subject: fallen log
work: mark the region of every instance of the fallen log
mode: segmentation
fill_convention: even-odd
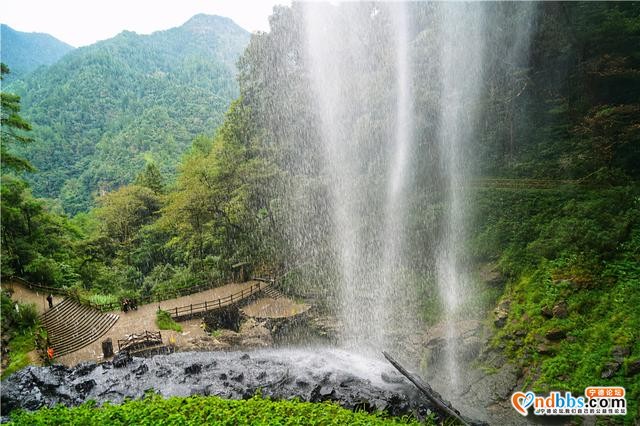
[[[486,423],[472,421],[462,416],[459,411],[452,407],[449,403],[445,402],[439,394],[432,389],[430,385],[425,382],[416,375],[409,372],[386,352],[382,352],[385,357],[395,368],[418,388],[423,395],[433,404],[435,408],[442,416],[454,418],[466,426],[484,425]]]

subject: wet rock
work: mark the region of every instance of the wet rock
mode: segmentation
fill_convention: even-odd
[[[75,385],[74,388],[77,392],[84,396],[92,389],[96,386],[96,384],[95,380],[89,380],[82,382]]]
[[[494,324],[497,328],[501,328],[505,325],[508,318],[509,313],[510,309],[510,300],[503,300],[494,311]]]
[[[636,375],[640,372],[640,359],[635,359],[637,360],[630,361],[628,362],[626,370],[626,376],[630,377]]]
[[[500,286],[504,284],[507,278],[499,272],[496,264],[492,263],[489,263],[482,266],[479,271],[481,279],[489,286]]]
[[[199,352],[156,355],[150,358],[127,358],[121,367],[105,370],[81,365],[74,369],[47,367],[25,369],[10,376],[2,382],[2,414],[17,408],[32,410],[60,403],[69,406],[78,405],[90,398],[99,404],[109,401],[117,404],[128,398],[141,399],[150,388],[165,396],[214,395],[237,399],[249,397],[262,388],[263,395],[276,399],[298,398],[303,401],[331,400],[346,408],[363,407],[385,408],[392,414],[403,415],[432,409],[409,382],[395,380],[396,373],[388,364],[378,360],[367,360],[380,375],[359,375],[354,367],[362,362],[361,358],[344,352],[325,349],[315,349],[311,351],[301,350],[255,351],[250,354],[251,363],[242,358],[247,353],[225,352]],[[211,375],[209,367],[215,360],[219,373]],[[383,381],[382,374],[389,380]]]
[[[446,341],[443,337],[431,337],[433,338],[429,338],[424,345],[428,348],[436,347],[445,345]]]
[[[266,326],[265,323],[259,322],[252,318],[250,318],[241,325],[239,333],[241,337],[241,341],[240,344],[245,347],[267,347],[273,345],[273,338],[270,331]]]
[[[555,328],[553,329],[548,331],[545,335],[546,338],[551,341],[558,341],[563,339],[566,338],[566,331],[565,331],[561,329]]]
[[[381,374],[381,378],[384,382],[389,383],[402,383],[404,380],[403,376],[402,376],[398,374],[388,374],[384,372],[382,373]]]
[[[149,367],[144,363],[131,371],[135,374],[135,376],[138,378],[145,374],[149,371]]]
[[[554,317],[562,319],[562,318],[566,318],[568,315],[568,306],[566,301],[561,301],[555,305],[552,310],[552,313]]]
[[[482,348],[482,343],[481,339],[476,337],[472,337],[464,340],[460,346],[459,351],[458,358],[464,362],[468,362],[477,358]]]
[[[184,369],[184,373],[188,375],[190,375],[199,374],[202,370],[202,365],[198,363],[194,363]]]
[[[28,371],[38,387],[45,388],[55,388],[61,384],[61,378],[57,375],[55,370],[39,368],[33,368]]]
[[[553,310],[547,306],[545,306],[541,308],[541,314],[544,318],[549,319],[551,319],[553,316]]]
[[[130,354],[126,351],[121,351],[116,354],[111,363],[115,368],[122,368],[124,367],[131,362],[132,358]]]
[[[249,360],[250,358],[251,357],[247,354],[243,354],[240,358],[242,360]]]
[[[311,393],[310,400],[312,402],[320,402],[324,401],[331,400],[335,393],[335,390],[330,386],[323,386],[317,385]],[[353,408],[352,406],[348,408]],[[362,403],[362,401],[359,402]]]
[[[74,369],[76,377],[80,377],[85,376],[93,371],[97,366],[97,364],[93,362],[82,362],[84,363],[79,363]]]
[[[551,355],[555,353],[555,350],[549,346],[543,343],[542,343],[538,345],[537,349],[538,353],[542,354],[543,355]]]
[[[162,378],[160,377],[166,377],[170,375],[172,371],[168,368],[164,366],[160,366],[156,371],[155,373],[156,377]]]
[[[622,364],[619,362],[609,362],[604,364],[601,374],[601,378],[604,379],[611,379],[620,368]]]
[[[242,340],[242,336],[238,333],[231,330],[224,329],[220,330],[220,334],[217,338],[218,341],[229,346],[239,346]]]

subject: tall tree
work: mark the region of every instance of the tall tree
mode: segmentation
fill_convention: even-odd
[[[25,133],[31,130],[31,125],[19,115],[20,109],[20,97],[14,94],[0,92],[1,106],[0,125],[1,162],[2,166],[17,172],[34,170],[33,166],[26,160],[10,152],[7,145],[11,143],[26,144],[34,140]],[[2,79],[11,71],[3,62],[0,66],[0,79]]]

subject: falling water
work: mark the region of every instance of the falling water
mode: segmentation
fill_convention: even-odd
[[[437,139],[439,146],[444,194],[444,229],[440,240],[436,265],[438,286],[445,316],[443,319],[446,331],[445,364],[447,380],[455,391],[459,386],[458,367],[456,361],[455,323],[460,317],[460,310],[468,297],[469,279],[464,268],[463,254],[468,203],[464,188],[469,175],[469,157],[464,155],[469,141],[473,136],[473,124],[478,112],[477,107],[482,79],[483,41],[481,30],[484,22],[483,9],[476,4],[444,4],[440,12],[440,21],[442,26],[440,68],[439,78],[442,85],[439,131]]]
[[[363,14],[363,5],[351,4],[337,6],[318,3],[306,3],[304,12],[310,79],[317,105],[323,148],[324,174],[329,190],[332,215],[330,226],[338,266],[337,277],[340,294],[340,315],[344,328],[342,342],[345,346],[365,351],[378,351],[388,347],[387,337],[397,328],[397,313],[402,309],[408,312],[407,299],[414,299],[401,281],[403,238],[406,216],[406,200],[412,140],[409,45],[409,27],[406,5],[401,3],[369,7]],[[375,96],[381,96],[361,82],[378,65],[372,56],[371,47],[382,49],[384,44],[395,55],[394,66],[389,72],[393,82],[392,94],[384,105],[384,113],[394,116],[395,128],[386,130],[379,136],[371,129],[357,125],[367,119],[376,119]],[[384,18],[388,23],[380,26],[382,34],[371,31],[370,27]],[[370,143],[380,140],[380,149],[370,152]]]
[[[441,305],[446,344],[441,379],[453,394],[459,387],[460,381],[455,325],[465,315],[472,294],[464,247],[471,207],[466,189],[474,171],[474,155],[488,82],[487,70],[508,65],[509,73],[526,66],[526,51],[533,7],[529,5],[470,3],[309,3],[296,4],[303,17],[302,67],[308,82],[317,135],[301,143],[304,149],[318,149],[324,211],[318,245],[329,246],[330,261],[325,264],[331,286],[337,289],[337,312],[342,324],[342,346],[362,352],[377,353],[382,349],[397,349],[397,337],[419,330],[417,301],[421,292],[409,277],[419,269],[422,285],[434,285]],[[308,227],[301,226],[298,239],[309,239]],[[420,229],[420,223],[437,223],[434,231],[427,225]],[[418,237],[412,234],[416,228],[422,232]],[[516,27],[503,27],[505,21]]]
[[[360,182],[356,168],[358,162],[356,147],[349,143],[347,123],[345,119],[356,106],[348,104],[345,94],[348,82],[346,78],[350,73],[348,59],[337,54],[341,50],[341,43],[350,46],[345,50],[356,56],[363,53],[354,39],[337,20],[332,6],[320,3],[305,3],[306,38],[309,55],[310,80],[317,102],[318,114],[320,121],[324,163],[324,178],[328,183],[331,208],[333,215],[330,219],[330,238],[336,251],[335,255],[338,265],[341,310],[345,336],[344,341],[353,347],[359,335],[366,340],[373,337],[362,325],[373,323],[372,310],[354,312],[351,307],[365,289],[365,284],[359,274],[359,258],[361,250],[359,238],[360,223],[357,213],[360,203],[358,186]]]

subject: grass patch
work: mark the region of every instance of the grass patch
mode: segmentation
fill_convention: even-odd
[[[116,304],[120,302],[120,299],[115,295],[95,294],[91,294],[87,296],[87,300],[91,303],[98,304],[98,305],[109,304]]]
[[[200,396],[163,398],[157,395],[149,395],[142,400],[128,401],[120,405],[105,404],[99,409],[93,401],[70,409],[60,405],[53,408],[44,408],[34,412],[17,411],[11,414],[11,425],[127,425],[133,424],[174,425],[198,425],[205,424],[228,425],[366,425],[380,425],[419,424],[416,420],[408,417],[402,418],[389,417],[384,415],[350,411],[331,403],[312,403],[293,401],[274,401],[256,396],[247,400],[228,400],[217,397],[206,397]],[[426,425],[435,425],[432,419]]]
[[[6,369],[2,373],[2,379],[19,370],[27,366],[31,363],[28,353],[36,349],[36,332],[37,328],[35,326],[24,331],[20,334],[15,335],[8,343],[9,355],[9,363]]]
[[[178,332],[182,332],[182,327],[178,323],[173,320],[168,312],[162,310],[158,310],[156,317],[156,324],[160,330],[173,330]]]

